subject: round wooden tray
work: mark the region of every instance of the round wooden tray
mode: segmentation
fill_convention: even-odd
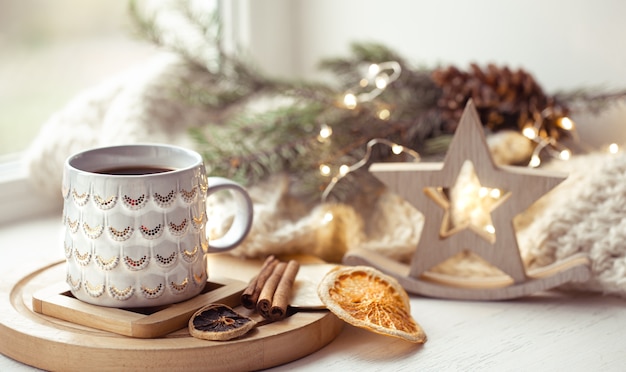
[[[3,315],[0,321],[0,352],[23,363],[47,370],[85,370],[91,368],[99,370],[206,370],[254,370],[267,368],[286,363],[315,352],[333,340],[342,329],[344,323],[328,311],[299,311],[282,321],[259,326],[241,339],[226,341],[207,341],[191,337],[186,328],[171,333],[161,338],[145,339],[128,337],[83,326],[34,312],[32,306],[33,293],[64,277],[64,264],[57,262],[29,273],[13,285],[8,296],[3,296],[0,302],[0,311]]]

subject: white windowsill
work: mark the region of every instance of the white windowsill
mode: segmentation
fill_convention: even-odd
[[[18,222],[26,218],[48,215],[56,212],[60,213],[59,207],[42,195],[28,179],[28,172],[19,155],[0,156],[0,226],[10,223]]]

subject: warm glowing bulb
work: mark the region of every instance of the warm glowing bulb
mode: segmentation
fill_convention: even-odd
[[[403,146],[396,144],[395,143],[392,147],[392,152],[397,155],[401,154],[403,152],[404,148]]]
[[[386,87],[388,82],[388,78],[385,76],[377,76],[375,80],[375,86],[380,90],[384,90]]]
[[[370,76],[376,76],[380,71],[380,66],[377,64],[371,64],[368,69],[368,72]]]
[[[529,139],[533,140],[534,139],[537,137],[537,132],[535,128],[531,126],[527,126],[522,130],[522,134]]]
[[[319,168],[320,172],[323,176],[327,176],[330,175],[331,171],[331,167],[325,164],[321,164]]]
[[[501,190],[496,188],[491,189],[486,187],[480,187],[478,194],[479,198],[484,198],[488,196],[492,198],[492,199],[496,199],[500,198],[501,194]]]
[[[364,78],[360,80],[359,85],[363,88],[367,87],[369,84],[369,83],[368,79]]]
[[[559,158],[562,160],[569,160],[571,156],[571,151],[567,149],[563,150],[559,153]]]
[[[491,189],[489,193],[490,197],[494,199],[497,199],[501,197],[501,190],[496,188],[492,189]]]
[[[340,166],[339,170],[339,174],[343,176],[344,176],[349,173],[350,169],[351,168],[347,165],[344,164]]]
[[[379,119],[382,120],[388,120],[390,116],[390,111],[387,109],[380,109],[377,114]]]
[[[558,122],[559,126],[564,129],[567,130],[572,130],[574,127],[574,123],[570,118],[566,117],[562,117]]]
[[[489,193],[489,189],[485,187],[481,187],[479,190],[479,197],[481,198],[485,198]]]
[[[619,151],[619,145],[618,145],[615,143],[611,143],[608,148],[609,153],[613,154],[617,154]]]
[[[529,161],[529,166],[535,168],[533,167],[538,167],[541,163],[541,161],[538,155],[533,155],[531,158],[530,163]]]
[[[495,227],[492,225],[486,225],[485,227],[485,231],[490,234],[495,234],[496,230],[495,232]]]
[[[332,128],[326,124],[322,124],[321,129],[320,127],[319,137],[322,139],[328,139],[332,134]]]
[[[346,93],[348,94],[345,94],[343,102],[347,109],[353,109],[357,107],[357,98],[354,94],[350,93]]]
[[[326,212],[323,217],[323,223],[326,224],[330,223],[334,218],[332,212]]]

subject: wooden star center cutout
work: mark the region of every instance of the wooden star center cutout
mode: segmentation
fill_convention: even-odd
[[[513,223],[515,216],[527,209],[530,205],[565,179],[565,175],[525,167],[497,166],[492,159],[478,114],[471,100],[464,111],[443,163],[373,163],[369,170],[391,189],[404,198],[424,214],[425,219],[420,240],[411,262],[410,276],[417,278],[426,271],[460,252],[471,251],[477,254],[506,273],[516,282],[524,282],[527,278],[521,257]],[[454,208],[464,208],[463,203],[474,203],[484,192],[495,199],[486,207],[487,220],[484,215],[476,217],[464,215],[459,222],[453,222]],[[468,181],[468,188],[478,188],[462,197],[466,199],[455,205],[453,190],[463,190],[466,185],[458,184],[463,177],[464,168],[473,167],[474,186]],[[476,222],[482,219],[488,222]]]
[[[440,187],[427,187],[423,192],[445,211],[439,234],[441,238],[447,238],[465,229],[470,229],[475,233],[491,243],[495,243],[496,233],[491,216],[491,212],[507,199],[512,194],[496,188],[489,188],[481,185],[471,161],[466,160],[463,165],[453,187],[449,189]]]

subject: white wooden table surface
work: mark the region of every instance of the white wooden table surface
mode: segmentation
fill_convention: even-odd
[[[300,371],[314,370],[405,371],[472,371],[626,371],[626,299],[590,294],[545,293],[520,300],[501,302],[452,301],[413,297],[411,301],[411,313],[428,334],[429,342],[421,346],[379,335],[347,325],[337,338],[324,348],[306,357],[274,369],[279,371],[296,369]],[[62,258],[61,248],[57,247],[60,234],[60,217],[56,215],[0,226],[0,273],[6,273],[19,262],[37,256],[53,260]],[[32,371],[31,367],[0,355],[0,371]]]

